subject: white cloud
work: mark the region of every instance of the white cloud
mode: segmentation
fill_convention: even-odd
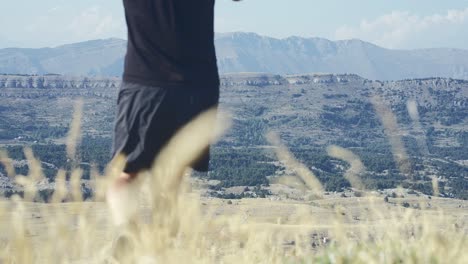
[[[89,40],[96,39],[101,39],[113,37],[126,38],[126,27],[123,15],[114,11],[105,9],[100,6],[73,10],[70,7],[56,6],[55,7],[44,9],[43,12],[37,12],[37,15],[26,19],[19,19],[19,23],[11,27],[6,27],[4,31],[0,32],[0,48],[11,46],[24,47],[36,47],[55,46]],[[15,43],[7,39],[14,39]]]
[[[57,12],[60,8],[60,6],[56,6],[51,8],[46,12],[48,13],[52,13]]]
[[[345,25],[336,30],[335,35],[335,39],[344,39],[357,38],[372,42],[381,46],[392,48],[436,47],[455,47],[468,49],[468,8],[460,10],[450,10],[443,14],[434,14],[427,16],[420,16],[409,12],[399,11],[395,11],[372,20],[362,20],[359,26],[351,26]]]
[[[120,36],[127,29],[123,23],[122,19],[118,19],[114,18],[111,14],[107,14],[98,7],[94,7],[85,10],[74,18],[71,22],[66,28],[70,31],[74,39],[87,39],[102,38],[112,36]]]

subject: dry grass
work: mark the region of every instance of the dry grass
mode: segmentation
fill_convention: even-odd
[[[55,193],[49,203],[34,203],[39,199],[36,186],[43,178],[39,163],[29,149],[25,150],[31,169],[27,177],[13,174],[8,157],[3,153],[0,158],[16,182],[24,187],[25,193],[24,199],[17,196],[0,202],[0,263],[468,263],[468,250],[466,220],[465,216],[435,208],[427,209],[422,200],[417,201],[420,209],[405,208],[398,205],[399,201],[395,199],[395,205],[384,203],[382,198],[368,193],[366,197],[349,199],[344,203],[323,198],[323,187],[312,172],[298,162],[293,157],[273,134],[269,138],[277,147],[278,157],[286,165],[298,173],[295,179],[284,178],[282,183],[300,188],[309,196],[306,202],[289,201],[279,202],[264,200],[244,200],[235,205],[222,205],[220,200],[202,198],[193,191],[189,191],[184,169],[205,147],[224,131],[227,126],[223,126],[214,133],[208,129],[213,119],[214,112],[207,112],[183,129],[156,160],[153,170],[149,172],[129,189],[129,205],[135,208],[127,217],[126,225],[115,226],[103,201],[109,182],[122,170],[123,158],[117,158],[109,166],[104,176],[93,173],[96,194],[92,200],[82,201],[80,180],[82,171],[78,168],[71,172],[70,182],[65,181],[65,171],[60,171],[57,176]],[[329,154],[351,163],[347,176],[352,183],[363,189],[358,177],[359,171],[364,169],[357,156],[347,150],[331,146]],[[395,136],[395,149],[400,154],[405,153]],[[68,153],[73,156],[73,146],[70,139]],[[78,138],[76,131],[71,131],[70,138]],[[390,121],[389,127],[397,126]],[[405,156],[396,155],[397,160]]]

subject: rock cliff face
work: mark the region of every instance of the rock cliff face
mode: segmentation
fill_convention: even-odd
[[[315,84],[330,84],[328,85],[350,83],[358,85],[363,84],[378,88],[384,86],[388,89],[401,89],[418,86],[429,87],[436,87],[447,90],[460,89],[456,87],[468,85],[468,80],[433,77],[435,78],[412,79],[393,81],[372,81],[355,74],[320,74],[284,75],[284,76],[265,73],[232,73],[220,75],[220,82],[222,87],[239,86],[257,86],[292,85]],[[58,75],[0,75],[0,88],[22,88],[45,89],[108,89],[118,88],[121,83],[121,79],[116,77],[81,77]],[[464,95],[468,95],[468,91],[463,91]]]
[[[72,89],[115,88],[119,87],[121,81],[119,78],[95,77],[80,77],[56,75],[47,75],[43,76],[33,75],[0,75],[0,88],[23,88],[46,89]],[[221,86],[260,86],[277,85],[296,84],[319,83],[340,83],[354,81],[364,81],[364,79],[356,75],[324,74],[296,75],[286,76],[258,73],[240,73],[236,74],[229,74],[221,75],[220,80]]]
[[[349,74],[318,74],[288,75],[284,76],[262,73],[237,73],[235,74],[225,74],[220,76],[220,83],[222,87],[239,86],[254,86],[295,85],[317,83],[325,84],[352,83],[360,83],[373,82],[357,75]],[[56,75],[47,75],[43,76],[33,75],[0,75],[0,88],[21,88],[44,89],[93,89],[118,88],[121,82],[121,78],[111,77],[80,77]],[[427,79],[426,82],[433,82],[433,79]],[[421,80],[415,80],[411,82],[421,82]],[[459,80],[451,80],[454,82]]]
[[[319,72],[328,73],[352,73],[373,80],[396,80],[412,78],[440,77],[460,79],[468,79],[468,50],[452,49],[394,50],[379,47],[370,43],[358,40],[332,41],[325,39],[292,37],[284,39],[278,39],[261,36],[251,33],[241,33],[218,34],[215,40],[220,73],[261,72],[285,75]],[[21,74],[56,74],[82,76],[121,76],[126,48],[126,41],[119,39],[109,39],[105,40],[97,40],[61,46],[54,48],[32,49],[20,49],[14,48],[0,49],[0,73]]]
[[[57,75],[36,76],[22,75],[0,75],[0,88],[26,88],[49,89],[58,89],[62,88],[66,89],[73,88],[81,89],[104,88],[115,88],[119,86],[121,81],[119,78],[109,78],[87,77],[73,77]]]

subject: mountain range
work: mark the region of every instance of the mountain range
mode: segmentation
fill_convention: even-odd
[[[443,48],[411,50],[393,50],[380,47],[370,43],[355,39],[349,40],[332,41],[320,38],[310,38],[292,37],[281,39],[262,36],[252,33],[237,32],[217,34],[215,38],[220,73],[248,72],[260,72],[278,74],[329,73],[348,73],[357,74],[368,79],[381,80],[394,80],[415,78],[438,77],[461,79],[468,79],[468,50]],[[121,39],[103,39],[60,46],[53,48],[42,48],[36,49],[14,48],[0,49],[0,73],[13,74],[57,74],[87,76],[118,76],[122,74],[123,64],[126,47],[126,41]]]

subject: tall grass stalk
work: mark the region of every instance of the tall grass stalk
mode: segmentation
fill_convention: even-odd
[[[276,202],[263,199],[242,200],[233,212],[222,211],[229,207],[219,199],[202,198],[196,190],[190,190],[185,169],[208,144],[220,136],[228,126],[224,124],[214,134],[211,130],[214,112],[208,112],[198,118],[182,130],[155,161],[154,168],[141,177],[130,190],[136,213],[122,226],[115,226],[108,209],[103,201],[108,184],[120,173],[125,159],[119,156],[110,163],[104,175],[99,175],[95,169],[92,173],[95,195],[84,202],[80,182],[82,171],[79,167],[70,172],[58,171],[55,183],[55,191],[47,203],[41,202],[37,186],[44,179],[40,163],[29,148],[24,150],[30,166],[29,176],[14,175],[14,169],[6,153],[0,153],[0,159],[5,165],[9,174],[25,191],[24,199],[17,195],[0,201],[0,263],[468,263],[468,251],[466,219],[441,209],[427,209],[423,200],[416,201],[419,209],[400,207],[400,200],[396,198],[389,202],[384,202],[383,198],[369,192],[364,197],[344,199],[338,198],[323,199],[323,185],[307,167],[298,162],[273,133],[268,138],[276,146],[279,159],[296,172],[295,183],[290,185],[303,185],[304,193],[313,194],[313,200]],[[362,188],[358,175],[364,168],[355,154],[339,147],[330,147],[329,154],[350,163],[349,179],[356,188]],[[285,206],[289,211],[276,221],[262,220],[257,211],[266,211],[275,219],[275,207]],[[395,136],[393,148],[404,158],[405,152],[401,148],[399,139]],[[74,157],[76,144],[69,141],[67,149],[69,157]],[[386,124],[391,131],[396,124],[392,121]],[[71,131],[69,138],[78,139],[75,131]],[[433,203],[442,198],[433,198]],[[80,129],[73,124],[72,129]],[[65,180],[68,172],[70,180]]]

